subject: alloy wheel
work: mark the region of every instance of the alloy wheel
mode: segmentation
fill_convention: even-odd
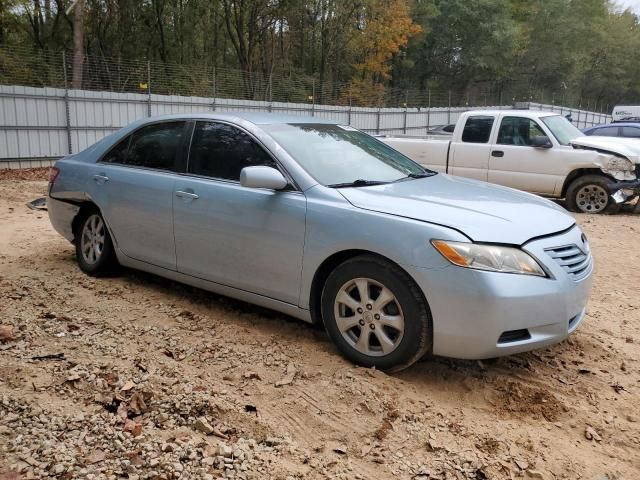
[[[405,319],[400,305],[394,294],[389,289],[379,282],[368,278],[356,278],[344,284],[339,290],[334,302],[334,313],[336,324],[344,339],[360,353],[370,356],[384,356],[389,354],[397,348],[403,338],[405,327]]]
[[[81,250],[84,260],[89,264],[93,265],[99,261],[104,251],[106,230],[104,222],[99,214],[93,214],[88,217],[84,225],[81,236]]]

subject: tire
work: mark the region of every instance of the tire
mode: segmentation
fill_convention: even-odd
[[[600,175],[587,175],[576,178],[569,186],[566,193],[566,203],[569,210],[579,213],[588,213],[595,214],[609,212],[617,206],[615,202],[611,198],[609,193],[611,182],[610,178]]]
[[[112,241],[110,235],[103,218],[99,211],[93,209],[86,212],[78,223],[77,231],[75,236],[76,258],[81,270],[89,275],[96,276],[113,272],[118,265]]]
[[[408,367],[430,352],[432,345],[432,318],[426,301],[420,289],[407,273],[394,264],[372,255],[362,255],[346,261],[337,267],[326,280],[321,297],[321,309],[323,321],[328,334],[342,354],[354,363],[366,367],[374,367],[387,371],[398,371]],[[369,298],[362,302],[361,290]]]

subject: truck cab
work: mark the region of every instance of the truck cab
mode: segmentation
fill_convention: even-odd
[[[540,112],[509,110],[493,111],[465,112],[457,123],[451,143],[447,173],[476,179],[550,196],[558,196],[562,189],[567,172],[565,163],[567,152],[573,149],[569,143],[574,137],[583,135],[560,115],[550,112]]]

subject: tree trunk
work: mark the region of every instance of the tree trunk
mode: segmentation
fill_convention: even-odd
[[[80,89],[82,86],[84,55],[84,0],[78,0],[74,8],[73,35],[73,52],[72,89]]]

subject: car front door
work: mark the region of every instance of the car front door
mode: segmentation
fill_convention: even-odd
[[[121,252],[131,258],[172,270],[176,270],[176,259],[173,232],[173,188],[177,170],[181,164],[188,125],[183,121],[169,121],[151,124],[142,127],[124,139],[95,164],[88,191],[99,206]]]
[[[494,117],[485,115],[471,115],[467,119],[463,128],[461,139],[451,144],[449,173],[453,175],[487,181],[489,158],[491,147],[490,140],[494,122]]]
[[[494,183],[522,190],[549,195],[553,195],[557,186],[563,180],[566,173],[563,167],[564,158],[568,152],[560,146],[552,142],[552,148],[537,148],[532,146],[532,138],[538,136],[548,136],[551,141],[552,136],[534,120],[526,117],[504,116],[501,120],[495,145],[492,146],[489,166],[488,181]]]
[[[294,304],[298,303],[306,218],[306,196],[293,188],[280,191],[242,187],[239,182],[240,172],[246,166],[264,165],[279,168],[273,158],[250,134],[235,126],[220,122],[198,121],[195,126],[188,161],[188,174],[177,179],[174,191],[174,226],[178,271],[200,278]]]

